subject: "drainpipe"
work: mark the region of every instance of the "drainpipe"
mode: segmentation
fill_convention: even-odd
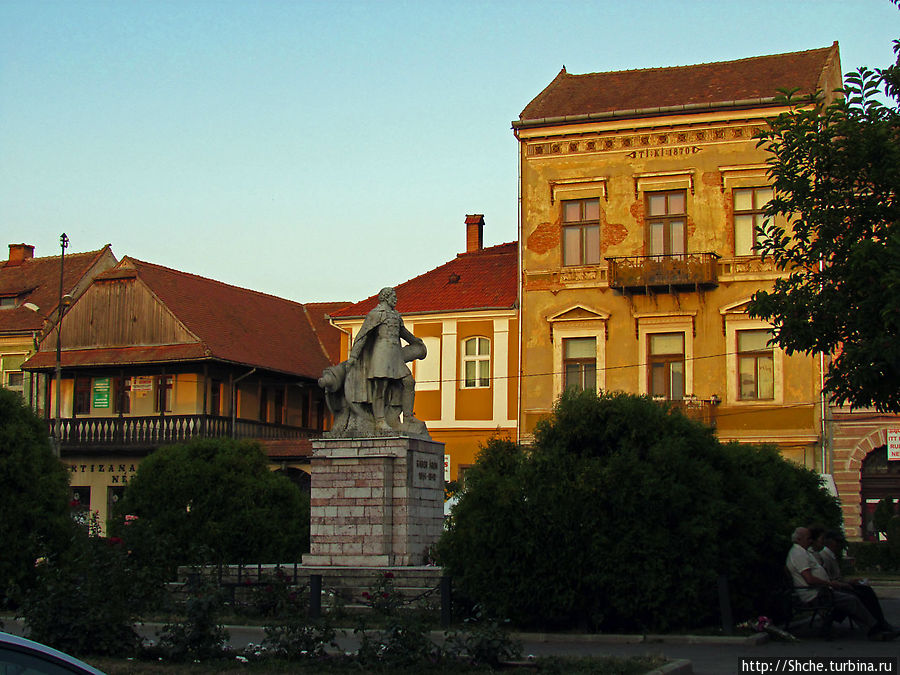
[[[257,368],[255,367],[248,372],[233,380],[232,384],[231,409],[231,436],[233,440],[236,436],[236,395],[238,383],[242,380],[256,372]]]
[[[822,447],[821,451],[822,471],[823,474],[831,473],[827,464],[827,424],[826,415],[828,414],[827,399],[824,387],[825,353],[823,352],[819,354],[820,360],[820,383],[821,429]]]
[[[515,131],[513,132],[520,144],[518,148],[519,159],[517,189],[518,193],[517,198],[517,225],[518,233],[517,256],[517,293],[518,315],[517,323],[518,343],[517,366],[516,440],[517,444],[521,443],[522,435],[522,427],[524,423],[522,405],[523,378],[524,322],[524,291],[523,248],[524,244],[523,237],[524,219],[523,208],[524,144]]]
[[[821,432],[822,446],[821,450],[822,474],[826,474],[830,473],[827,464],[827,423],[826,425],[827,404],[824,381],[825,377],[825,353],[821,351],[819,356],[820,362],[820,403],[821,409],[820,413],[821,423]],[[824,273],[824,261],[821,257],[818,264],[820,274]]]

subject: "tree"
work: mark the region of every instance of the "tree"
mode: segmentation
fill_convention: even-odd
[[[466,484],[438,546],[438,556],[461,594],[499,618],[534,627],[586,627],[607,630],[665,630],[718,623],[718,576],[728,577],[736,617],[747,617],[758,611],[766,590],[781,577],[791,531],[798,525],[819,521],[836,527],[842,518],[836,500],[824,491],[816,474],[783,459],[775,448],[720,443],[709,428],[686,419],[680,412],[631,394],[564,393],[550,418],[536,429],[534,445],[526,449],[496,438],[485,447],[466,476]]]
[[[835,102],[825,105],[821,96],[798,100],[788,93],[784,100],[792,109],[778,116],[761,135],[760,145],[772,153],[768,163],[776,194],[765,210],[769,218],[758,249],[788,275],[775,281],[772,291],[757,291],[749,307],[750,314],[768,321],[774,326],[774,341],[789,354],[818,352],[833,355],[824,386],[833,402],[900,413],[900,115],[896,106],[900,100],[900,40],[893,46],[899,60],[891,68],[873,71],[864,67],[846,75],[846,86]],[[879,102],[882,95],[890,105]]]
[[[73,525],[68,509],[68,475],[64,466],[52,453],[46,424],[33,413],[16,393],[0,387],[0,493],[3,497],[0,507],[0,603],[13,586],[29,586],[33,580],[36,559],[52,557],[68,545]]]
[[[164,561],[167,566],[200,563],[272,563],[296,561],[309,547],[309,499],[287,477],[269,470],[266,457],[257,443],[227,439],[205,439],[161,448],[143,461],[118,506],[116,530],[143,560]]]

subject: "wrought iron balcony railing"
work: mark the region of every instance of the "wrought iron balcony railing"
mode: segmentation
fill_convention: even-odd
[[[188,415],[97,417],[65,418],[60,420],[61,446],[69,449],[100,446],[138,449],[201,438],[230,437],[232,421],[229,417],[196,414]],[[234,437],[242,439],[279,440],[293,440],[307,437],[315,433],[312,429],[237,419],[234,426]],[[49,420],[50,435],[55,436],[55,420]]]
[[[648,256],[612,257],[605,258],[609,263],[609,287],[625,292],[641,293],[660,292],[672,292],[682,290],[697,290],[715,287],[718,283],[717,278],[717,261],[719,257],[715,252]]]
[[[683,399],[671,400],[660,398],[653,399],[660,403],[667,404],[678,409],[689,419],[702,422],[712,427],[716,427],[716,409],[720,402],[717,396],[707,400],[701,399],[691,396]]]

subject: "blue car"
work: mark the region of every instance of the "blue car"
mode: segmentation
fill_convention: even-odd
[[[0,675],[105,675],[103,672],[77,659],[50,647],[18,636],[0,632]]]

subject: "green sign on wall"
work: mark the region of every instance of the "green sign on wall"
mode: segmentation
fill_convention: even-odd
[[[93,384],[92,404],[94,408],[110,408],[110,394],[111,382],[110,378],[94,378]]]

